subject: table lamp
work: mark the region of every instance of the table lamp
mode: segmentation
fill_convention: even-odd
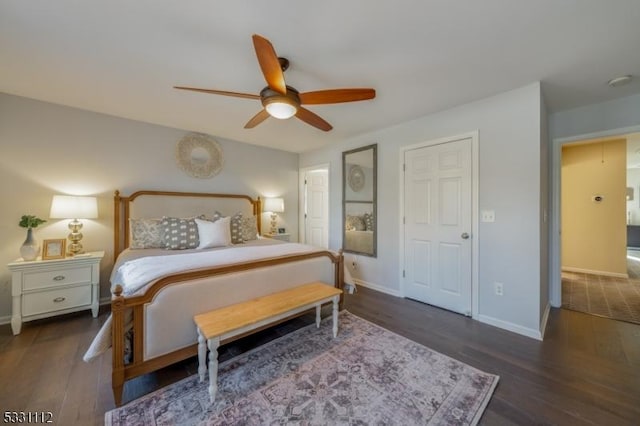
[[[266,198],[264,205],[264,211],[271,213],[271,223],[270,234],[277,234],[277,213],[281,213],[284,212],[284,202],[283,198]]]
[[[71,231],[67,238],[72,242],[68,245],[69,254],[74,255],[84,252],[81,242],[83,235],[80,231],[84,225],[77,219],[94,219],[98,218],[97,197],[75,196],[55,195],[53,198],[50,213],[50,218],[55,219],[72,219],[68,226]]]

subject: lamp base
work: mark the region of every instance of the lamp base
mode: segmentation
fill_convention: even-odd
[[[83,245],[79,242],[83,239],[83,235],[80,231],[83,226],[82,222],[78,221],[78,219],[74,219],[74,220],[70,222],[68,226],[71,231],[68,237],[70,244],[68,245],[68,249],[69,255],[74,256],[74,255],[83,253]]]
[[[270,231],[269,231],[272,235],[277,233],[277,214],[275,213],[273,213],[269,216],[271,216],[271,220],[270,224],[271,226]]]

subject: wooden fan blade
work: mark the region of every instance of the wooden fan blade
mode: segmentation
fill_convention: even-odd
[[[264,109],[262,109],[262,110],[249,120],[244,127],[244,128],[248,129],[253,128],[264,121],[265,120],[270,116],[268,112]]]
[[[301,104],[328,104],[349,102],[366,100],[375,98],[376,93],[374,89],[368,88],[353,88],[349,89],[334,89],[301,93],[299,95]]]
[[[268,40],[260,35],[254,34],[252,37],[258,61],[260,65],[262,72],[269,87],[273,90],[285,96],[287,91],[282,69],[274,48]]]
[[[318,115],[302,107],[298,107],[296,117],[305,122],[321,130],[326,131],[330,131],[332,128],[332,126]]]
[[[222,95],[236,97],[252,99],[260,100],[261,99],[259,95],[256,95],[236,92],[224,91],[209,89],[196,88],[190,87],[174,86],[175,89],[185,90],[205,93]]]

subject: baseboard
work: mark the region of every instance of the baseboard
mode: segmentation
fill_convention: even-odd
[[[543,340],[545,335],[546,328],[548,321],[551,306],[548,302],[542,316],[540,326],[540,331],[541,339],[539,340]]]
[[[10,323],[11,319],[11,318],[10,314],[9,316],[1,316],[0,319],[0,325],[2,325]]]
[[[562,271],[571,272],[591,274],[598,275],[614,277],[621,278],[629,278],[628,273],[616,273],[607,271],[603,271],[584,269],[581,268],[567,267],[562,266],[561,269]]]
[[[538,340],[542,340],[542,336],[541,331],[525,327],[506,321],[491,317],[480,313],[477,317],[477,320],[483,323],[507,330],[528,337]]]
[[[372,283],[359,279],[353,279],[355,284],[375,290],[384,293],[397,297],[402,297],[399,290],[389,289],[389,288]]]

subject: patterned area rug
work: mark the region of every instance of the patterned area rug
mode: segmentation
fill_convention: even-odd
[[[485,373],[391,332],[343,310],[340,315],[339,337],[331,338],[331,318],[324,319],[319,330],[312,324],[220,364],[217,396],[213,406],[208,403],[208,380],[200,384],[197,374],[152,393],[105,414],[105,425],[264,425],[268,424],[351,425],[358,424],[411,425],[418,424],[441,425],[472,425],[478,422],[498,382],[498,376]]]
[[[629,279],[573,272],[562,272],[562,307],[573,310],[629,322],[640,323],[640,279],[634,277]]]

